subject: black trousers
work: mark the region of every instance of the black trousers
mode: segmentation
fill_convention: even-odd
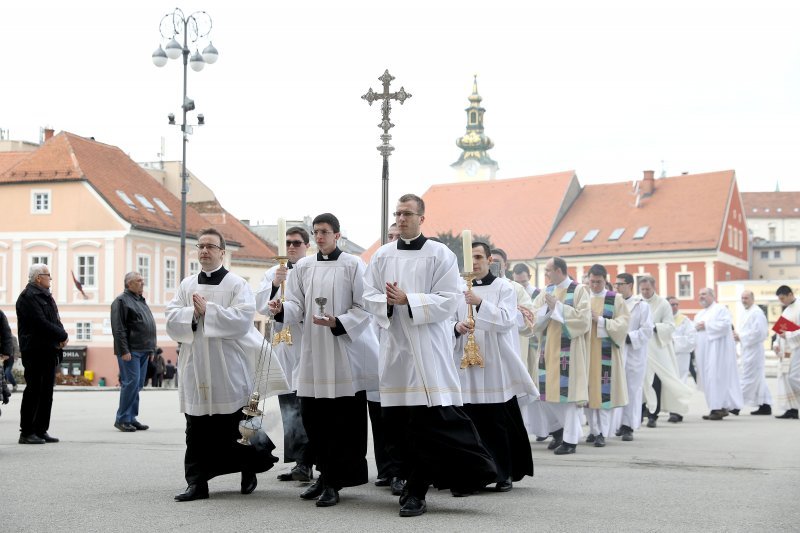
[[[283,427],[284,443],[284,462],[295,462],[303,464],[310,467],[313,465],[313,453],[303,423],[300,407],[300,402],[295,392],[279,395],[278,398]]]
[[[452,488],[461,492],[474,492],[498,479],[494,461],[484,445],[472,421],[460,408],[452,406],[398,406],[393,407],[383,407],[382,411],[388,452],[399,465],[402,478],[407,480],[407,491],[413,496],[424,499],[430,484],[440,489]]]
[[[366,392],[360,391],[354,396],[331,398],[320,398],[300,397],[301,416],[313,452],[314,462],[321,474],[325,484],[337,490],[346,487],[364,484],[368,481],[368,468],[366,459],[367,443],[367,419]]]
[[[515,397],[504,403],[480,404],[464,404],[463,409],[473,422],[481,438],[494,460],[497,468],[497,482],[508,480],[518,481],[527,475],[533,477],[533,464],[531,446],[521,413],[517,399]]]
[[[656,418],[660,412],[661,406],[661,381],[658,375],[654,375],[652,386],[655,392],[657,400],[657,404],[656,408],[654,412],[649,411],[646,406],[646,401],[643,406],[642,412],[645,413],[648,418]]]
[[[20,411],[20,434],[27,436],[33,434],[41,435],[48,431],[51,415],[55,377],[55,372],[59,357],[55,353],[47,354],[30,354],[23,353],[22,357],[26,387],[23,393]]]
[[[268,441],[267,449],[258,450],[253,446],[241,445],[237,441],[241,436],[238,429],[240,421],[247,417],[238,409],[235,413],[198,416],[186,415],[186,450],[184,464],[186,482],[190,484],[207,481],[217,476],[237,472],[259,473],[269,470],[278,460],[271,452],[275,445]]]
[[[367,401],[373,440],[373,447],[377,471],[377,477],[383,479],[390,479],[394,477],[400,477],[400,471],[399,464],[389,455],[386,445],[384,422],[382,416],[382,410],[380,402]]]

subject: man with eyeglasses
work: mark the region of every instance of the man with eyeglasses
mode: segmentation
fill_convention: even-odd
[[[16,312],[20,347],[26,385],[21,403],[19,444],[34,444],[54,443],[60,440],[49,435],[48,431],[50,423],[55,375],[55,371],[63,356],[63,347],[68,343],[68,335],[62,324],[56,303],[50,291],[51,279],[49,268],[46,264],[37,263],[30,266],[27,286],[21,292],[16,302]]]
[[[245,446],[238,443],[240,422],[246,418],[241,409],[247,405],[255,384],[255,362],[265,341],[254,327],[255,300],[247,282],[223,266],[226,249],[225,238],[216,228],[209,228],[199,231],[197,249],[201,272],[183,279],[174,298],[165,309],[167,334],[180,344],[178,383],[180,410],[186,417],[186,450],[184,462],[185,478],[188,485],[184,492],[175,496],[176,501],[183,502],[209,498],[208,481],[218,475],[241,472],[241,494],[250,494],[256,489],[257,481],[256,474],[270,469],[277,460],[271,453],[275,446],[268,438],[258,445]],[[279,372],[279,365],[273,360],[269,371]]]
[[[682,416],[688,413],[691,391],[680,378],[672,338],[675,327],[674,319],[669,303],[655,292],[656,282],[652,276],[646,275],[639,278],[639,293],[650,306],[653,325],[653,334],[648,344],[648,359],[644,390],[646,414],[648,418],[647,428],[657,428],[657,419],[661,409]]]
[[[308,482],[313,479],[313,455],[303,423],[300,410],[300,403],[296,393],[297,385],[295,381],[303,340],[303,323],[287,324],[276,322],[274,328],[275,333],[287,327],[291,333],[292,345],[282,341],[273,346],[273,353],[280,363],[284,371],[292,392],[278,396],[284,435],[284,462],[296,462],[291,471],[278,474],[277,479],[281,481],[291,481]],[[265,316],[269,314],[269,302],[282,297],[281,286],[295,271],[294,266],[298,261],[306,256],[309,246],[309,235],[306,229],[297,226],[287,229],[285,237],[286,241],[286,252],[288,259],[286,266],[277,265],[267,270],[255,295],[257,311]]]
[[[420,230],[426,218],[423,198],[407,193],[399,198],[394,215],[401,238],[379,248],[372,257],[364,278],[364,300],[382,331],[380,351],[380,390],[387,444],[390,455],[399,463],[402,478],[408,480],[399,501],[401,517],[421,516],[427,509],[425,497],[431,484],[441,489],[450,488],[462,493],[474,492],[496,480],[497,472],[493,460],[479,439],[474,425],[461,408],[462,400],[459,378],[453,358],[453,333],[451,320],[463,295],[456,257],[445,245],[425,237]]]
[[[638,295],[634,294],[633,285],[634,279],[631,274],[623,272],[617,275],[614,286],[617,292],[622,296],[628,309],[630,316],[627,334],[625,341],[625,372],[628,397],[628,403],[616,410],[613,417],[612,426],[616,431],[616,435],[622,437],[622,441],[634,441],[633,433],[640,428],[642,419],[643,389],[644,378],[647,366],[647,351],[649,341],[653,334],[650,306]]]
[[[696,331],[692,320],[680,312],[680,301],[674,296],[668,296],[667,299],[671,307],[675,324],[675,331],[673,334],[673,340],[678,366],[679,377],[686,384],[690,373],[692,352],[694,351],[696,339]],[[675,414],[674,418],[671,413],[669,422],[678,422],[682,421],[682,416]]]
[[[368,481],[367,450],[367,393],[377,392],[378,345],[376,332],[363,302],[363,278],[365,266],[360,259],[339,249],[337,243],[341,235],[339,219],[330,213],[323,213],[313,219],[313,233],[318,252],[297,262],[288,280],[285,302],[273,299],[268,305],[276,320],[286,325],[302,323],[303,341],[296,373],[294,377],[303,422],[320,476],[299,496],[306,500],[316,500],[316,507],[330,507],[339,503],[341,488],[361,485]]]

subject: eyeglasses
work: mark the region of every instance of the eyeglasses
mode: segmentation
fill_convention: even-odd
[[[216,249],[217,250],[221,250],[223,249],[219,246],[212,244],[195,244],[196,248],[200,250],[208,250],[212,251]]]
[[[316,236],[323,236],[329,234],[334,233],[333,231],[327,230],[318,229],[313,231],[313,235]]]
[[[407,211],[401,211],[399,212],[394,212],[393,215],[396,218],[408,218],[412,216],[421,216],[421,214]]]
[[[307,243],[301,240],[287,240],[286,243],[287,247],[299,247]]]

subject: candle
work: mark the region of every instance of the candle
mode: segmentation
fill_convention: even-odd
[[[471,230],[465,229],[462,233],[463,256],[464,264],[464,272],[473,272],[472,244],[472,235]]]
[[[278,255],[282,257],[286,257],[287,253],[286,244],[286,222],[285,218],[279,218],[277,224]]]

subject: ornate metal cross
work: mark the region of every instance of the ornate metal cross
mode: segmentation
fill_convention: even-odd
[[[387,241],[388,225],[388,158],[394,148],[389,142],[392,137],[388,132],[394,125],[389,118],[391,110],[391,100],[397,100],[402,105],[406,99],[411,98],[411,94],[406,92],[402,86],[399,91],[392,93],[389,89],[391,81],[395,79],[386,69],[382,76],[377,79],[383,83],[383,93],[377,93],[370,88],[362,97],[371,106],[374,101],[383,100],[381,105],[382,119],[378,127],[384,131],[381,137],[382,143],[377,148],[383,157],[382,188],[382,200],[381,241],[384,245]]]

